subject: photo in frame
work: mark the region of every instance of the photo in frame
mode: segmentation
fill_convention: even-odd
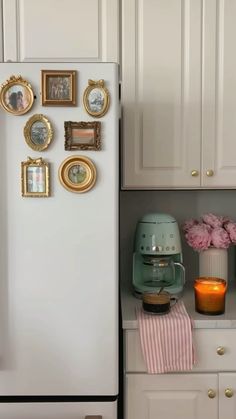
[[[41,86],[42,102],[42,106],[76,106],[76,71],[72,70],[41,70]]]
[[[27,161],[21,162],[21,191],[23,197],[47,197],[50,195],[49,184],[49,163],[46,163],[41,157],[36,159],[31,159],[33,158],[28,157]]]
[[[4,82],[0,87],[0,103],[4,110],[12,114],[17,115],[21,115],[27,113],[31,108],[33,104],[34,100],[34,93],[30,84],[20,76],[16,76],[12,75],[9,79]]]
[[[66,121],[64,122],[65,134],[65,150],[101,150],[101,122],[82,122],[84,121],[78,122]]]
[[[89,158],[82,156],[73,156],[64,160],[60,166],[58,174],[59,175],[59,179],[61,183],[64,188],[71,192],[79,193],[83,193],[89,191],[94,185],[96,181],[96,167]]]
[[[29,119],[26,123],[24,130],[24,134],[25,140],[29,147],[36,151],[42,151],[46,149],[52,141],[53,137],[53,130],[50,122],[47,117],[41,114],[36,114],[29,118]]]
[[[89,79],[88,81],[88,85],[84,92],[83,97],[83,102],[85,109],[89,115],[96,117],[100,117],[104,116],[107,112],[109,108],[110,102],[110,95],[108,90],[105,86],[105,83],[103,79],[96,81]]]

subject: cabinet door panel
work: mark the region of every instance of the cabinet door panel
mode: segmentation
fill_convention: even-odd
[[[235,156],[236,152],[235,140],[236,126],[236,58],[232,48],[236,34],[236,28],[235,24],[236,16],[236,1],[227,0],[216,2],[216,0],[205,0],[203,3],[203,75],[203,137],[202,186],[211,187],[236,187],[236,160]],[[207,176],[207,170],[213,170],[213,176]]]
[[[122,94],[123,106],[124,172],[123,187],[145,188],[195,187],[200,185],[199,177],[191,175],[192,170],[200,170],[200,103],[201,87],[200,54],[201,2],[197,0],[157,0],[153,1],[137,0],[123,0],[123,56],[122,63],[123,71]]]
[[[118,61],[118,0],[41,0],[38,2],[35,0],[3,0],[4,44],[4,60],[33,62],[40,61]]]
[[[219,374],[219,418],[235,419],[236,415],[236,373],[223,373]],[[227,394],[232,397],[227,397],[226,394]],[[230,393],[231,389],[233,393]],[[229,393],[226,392],[229,391]]]
[[[146,418],[151,419],[174,419],[191,419],[214,418],[218,418],[218,402],[217,391],[218,383],[216,374],[193,374],[189,375],[183,374],[169,374],[159,375],[131,374],[126,376],[127,393],[126,412],[126,419],[142,419]],[[208,397],[208,389],[212,389],[216,391],[216,396],[213,400]]]

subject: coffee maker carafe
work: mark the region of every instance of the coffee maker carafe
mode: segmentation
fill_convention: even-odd
[[[180,235],[178,225],[175,219],[168,214],[154,213],[144,215],[138,223],[136,228],[134,252],[133,257],[133,284],[135,295],[141,298],[144,292],[157,292],[161,289],[164,289],[173,295],[178,296],[182,294],[183,288],[185,281],[185,270],[183,263]]]

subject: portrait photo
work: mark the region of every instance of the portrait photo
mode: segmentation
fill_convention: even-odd
[[[10,79],[1,85],[0,94],[0,102],[3,108],[10,113],[16,115],[20,115],[24,114],[29,111],[33,104],[34,99],[34,95],[30,84],[20,76],[11,76]]]
[[[76,71],[68,70],[42,70],[41,73],[42,100],[42,106],[76,106]]]

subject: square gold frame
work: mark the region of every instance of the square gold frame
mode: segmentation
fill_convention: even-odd
[[[23,197],[47,197],[50,195],[49,184],[49,163],[46,163],[41,157],[37,159],[33,159],[29,157],[27,161],[21,162],[21,191]]]
[[[72,70],[41,70],[41,86],[42,102],[42,106],[76,106],[76,71]]]
[[[65,135],[65,150],[101,150],[101,122],[80,122],[64,121]]]

